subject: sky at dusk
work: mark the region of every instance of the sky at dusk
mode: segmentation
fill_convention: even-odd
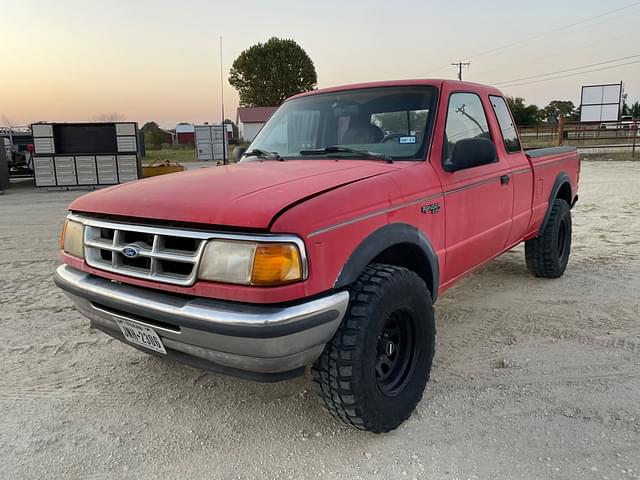
[[[471,61],[471,67],[463,73],[466,80],[497,85],[507,94],[524,97],[527,102],[542,106],[554,99],[567,99],[579,103],[580,85],[623,81],[630,102],[640,101],[640,62],[640,44],[636,29],[640,21],[640,2],[579,0],[522,2],[508,1],[354,1],[246,1],[82,0],[0,0],[0,125],[23,125],[36,121],[83,121],[108,112],[117,112],[125,118],[143,123],[153,119],[165,128],[174,128],[177,122],[218,122],[221,114],[219,36],[223,36],[224,89],[226,117],[234,119],[239,97],[226,80],[231,63],[243,49],[274,36],[295,39],[307,52],[316,65],[319,87],[378,80],[418,78],[456,78],[456,69],[449,64],[456,60]],[[581,72],[572,68],[593,64],[600,71],[540,82],[540,74],[564,71],[557,76]],[[616,9],[621,11],[584,21]],[[601,63],[622,58],[616,63]]]

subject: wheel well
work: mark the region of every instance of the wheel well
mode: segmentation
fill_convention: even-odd
[[[572,205],[571,190],[570,184],[565,182],[561,186],[557,194],[557,199],[561,199],[566,201],[570,206]]]
[[[415,272],[425,283],[433,298],[434,295],[433,274],[428,258],[424,253],[417,245],[408,243],[399,243],[388,248],[376,256],[371,263],[382,263],[406,268]]]

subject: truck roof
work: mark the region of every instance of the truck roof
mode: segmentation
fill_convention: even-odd
[[[446,79],[412,79],[408,80],[394,80],[370,82],[358,83],[324,88],[298,94],[286,100],[312,95],[358,89],[382,87],[407,86],[418,86],[422,85],[431,86],[441,89],[446,86],[458,90],[466,90],[478,93],[483,93],[501,95],[503,94],[496,88],[491,86],[470,82]]]

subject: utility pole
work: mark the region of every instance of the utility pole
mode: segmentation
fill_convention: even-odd
[[[470,66],[470,62],[466,62],[458,61],[459,62],[454,62],[450,65],[457,67],[458,67],[458,80],[462,82],[462,75],[463,67],[468,67]]]

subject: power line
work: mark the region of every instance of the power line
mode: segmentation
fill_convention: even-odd
[[[516,66],[527,65],[529,66],[542,60],[547,60],[547,59],[561,56],[565,57],[568,53],[579,52],[586,50],[590,50],[593,46],[601,46],[605,44],[635,35],[635,31],[633,32],[626,32],[610,37],[602,37],[591,43],[581,45],[578,47],[573,47],[568,49],[556,50],[554,48],[554,53],[529,58],[518,56],[518,63],[509,63],[509,67],[510,69]],[[480,69],[480,72],[475,72],[478,74],[489,72],[495,73],[495,68],[488,69]],[[488,82],[489,84],[493,84],[493,82]]]
[[[638,1],[623,7],[608,11],[595,16],[550,30],[534,36],[507,44],[484,51],[468,57],[469,59],[481,56],[487,55],[494,52],[532,41],[543,37],[547,35],[578,26],[596,19],[640,5],[640,1]]]
[[[607,16],[640,5],[640,0],[631,4],[590,17],[577,22],[558,27],[554,29],[543,32],[537,35],[499,46],[482,52],[477,53],[468,57],[470,59],[491,54],[501,50],[509,48],[536,40],[550,34],[555,33],[587,23],[593,20]],[[450,66],[451,65],[444,65],[425,74],[430,76],[431,74],[442,70]]]
[[[466,62],[458,61],[459,62],[455,62],[451,63],[452,66],[456,66],[458,69],[458,80],[462,82],[462,75],[463,67],[468,67],[470,66],[470,62]]]
[[[558,74],[563,73],[584,69],[607,64],[631,59],[640,57],[640,54],[638,54],[629,56],[591,64],[570,68],[553,72],[523,77],[507,81],[504,81],[493,83],[498,86],[504,84],[517,83],[526,80],[535,79]]]
[[[500,88],[509,88],[532,84],[544,82],[559,79],[582,75],[584,74],[606,70],[640,63],[640,60],[635,60],[637,61],[628,62],[616,65],[611,65],[581,72],[579,72],[548,78],[526,82],[519,83],[507,85],[504,85]]]

